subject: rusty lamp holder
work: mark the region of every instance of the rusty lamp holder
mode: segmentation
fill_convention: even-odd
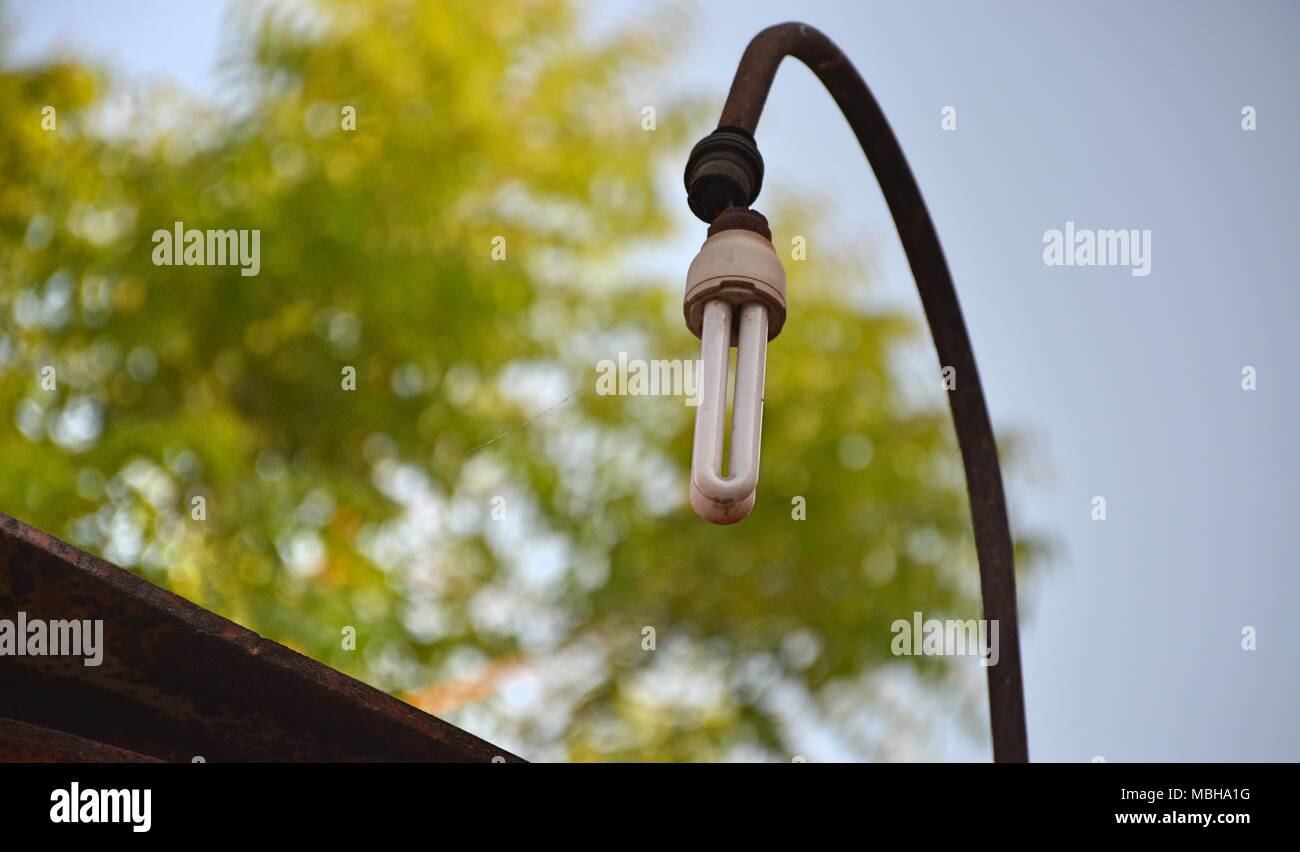
[[[778,66],[787,55],[797,58],[813,72],[831,94],[860,143],[885,196],[915,278],[941,366],[954,368],[961,381],[948,396],[965,471],[979,567],[984,619],[998,622],[1002,637],[998,664],[987,668],[994,759],[998,762],[1028,762],[1028,752],[1020,655],[1013,547],[995,440],[971,344],[952,279],[929,213],[902,151],[879,105],[848,57],[823,33],[803,23],[786,23],[767,28],[753,38],[741,58],[717,128],[692,148],[684,176],[690,211],[711,226],[709,234],[738,227],[770,237],[764,217],[749,209],[761,191],[764,165],[755,140],[755,130]]]

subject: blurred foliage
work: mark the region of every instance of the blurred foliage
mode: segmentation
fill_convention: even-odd
[[[769,353],[762,485],[755,514],[734,528],[702,524],[684,503],[694,410],[675,397],[599,396],[593,388],[600,358],[697,358],[697,344],[680,321],[680,284],[635,269],[672,231],[661,175],[678,170],[691,139],[707,131],[711,109],[690,98],[663,101],[662,73],[687,22],[674,6],[612,34],[593,35],[565,0],[330,3],[236,6],[230,17],[223,101],[212,105],[158,93],[133,107],[124,134],[101,130],[112,87],[104,74],[69,62],[0,71],[0,509],[97,552],[194,601],[535,759],[790,759],[813,732],[841,756],[886,757],[906,733],[881,707],[882,673],[933,685],[952,675],[943,662],[889,656],[890,622],[913,613],[979,617],[976,573],[959,458],[937,379],[927,407],[906,402],[889,360],[914,323],[849,303],[868,271],[856,247],[820,240],[809,262],[789,263],[792,319]],[[237,267],[154,267],[151,235],[178,220],[193,228],[261,229],[261,274],[242,278]],[[794,202],[772,218],[779,248],[791,233],[824,233]],[[645,88],[658,94],[656,130],[641,128]],[[56,367],[57,389],[41,389],[42,367]],[[791,519],[796,495],[807,499],[807,521]],[[57,130],[42,128],[45,105],[56,107]],[[506,260],[491,259],[496,235],[505,236]],[[193,498],[206,499],[206,521],[191,517]],[[355,392],[341,386],[346,366],[357,369]],[[355,108],[355,130],[342,129],[343,107]],[[345,626],[356,628],[355,652],[340,640]]]

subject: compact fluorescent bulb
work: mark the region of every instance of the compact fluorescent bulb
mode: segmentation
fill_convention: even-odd
[[[737,228],[719,231],[708,238],[688,271],[685,307],[687,325],[700,336],[702,365],[691,469],[690,504],[700,518],[716,524],[730,524],[744,519],[754,506],[759,470],[767,342],[779,332],[785,317],[785,272],[769,239],[754,231]],[[724,433],[727,402],[729,350],[733,344],[738,348],[728,471],[723,477]]]

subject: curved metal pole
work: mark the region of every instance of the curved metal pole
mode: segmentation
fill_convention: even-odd
[[[957,388],[948,395],[965,470],[979,564],[985,618],[999,623],[1000,660],[987,669],[994,758],[996,762],[1026,762],[1028,755],[1017,616],[1013,548],[994,437],[972,349],[955,290],[935,229],[902,151],[882,111],[860,75],[840,49],[818,29],[799,23],[785,23],[763,30],[750,43],[741,59],[718,128],[740,128],[753,135],[776,72],[783,58],[791,55],[806,64],[830,92],[855,134],[877,178],[894,219],[919,290],[941,365],[956,368]]]

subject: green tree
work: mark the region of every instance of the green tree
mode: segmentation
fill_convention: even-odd
[[[654,131],[643,129],[636,87],[659,78],[683,19],[674,8],[600,40],[584,34],[577,11],[565,0],[362,4],[320,0],[309,11],[232,13],[227,96],[219,105],[159,94],[132,113],[130,135],[104,134],[95,119],[109,87],[102,75],[72,64],[0,71],[0,408],[11,427],[0,432],[0,508],[76,542],[220,613],[536,759],[789,759],[808,729],[833,737],[847,755],[876,756],[899,729],[875,689],[881,671],[905,672],[926,689],[951,675],[943,663],[889,655],[890,623],[913,613],[980,615],[962,474],[946,409],[906,404],[889,358],[914,325],[898,315],[863,310],[848,294],[865,276],[864,257],[842,244],[789,264],[792,319],[770,350],[762,484],[754,516],[730,529],[703,525],[684,504],[693,412],[680,398],[599,396],[594,366],[603,358],[697,358],[698,346],[680,321],[680,284],[636,276],[627,258],[660,244],[672,223],[657,183],[709,121],[693,99],[658,104]],[[260,230],[260,273],[249,278],[230,266],[155,266],[153,233],[178,221],[190,228]],[[794,201],[771,211],[777,236],[818,231]],[[54,106],[58,127],[43,126],[43,106]]]

